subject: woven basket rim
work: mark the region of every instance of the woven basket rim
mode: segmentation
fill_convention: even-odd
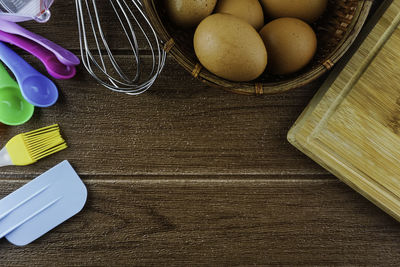
[[[345,34],[336,47],[327,57],[324,63],[294,78],[284,81],[264,83],[256,82],[232,82],[221,78],[207,71],[200,71],[205,69],[198,63],[194,64],[190,59],[186,58],[184,54],[181,50],[178,45],[174,45],[174,40],[163,24],[161,19],[156,9],[155,2],[160,0],[143,0],[144,7],[153,26],[160,39],[164,43],[164,48],[174,59],[174,60],[195,77],[203,82],[215,87],[221,87],[226,90],[241,94],[274,94],[281,93],[301,87],[308,84],[322,76],[334,66],[342,57],[352,45],[362,28],[367,18],[374,0],[358,1],[358,5],[351,23],[348,28]]]

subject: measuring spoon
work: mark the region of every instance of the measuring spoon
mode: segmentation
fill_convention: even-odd
[[[43,75],[36,70],[23,59],[18,55],[11,49],[4,44],[5,43],[0,42],[0,58],[8,67],[14,74],[17,80],[21,90],[23,97],[30,103],[36,106],[41,107],[48,107],[52,105],[57,101],[58,97],[58,92],[57,88],[53,82]]]
[[[23,97],[21,93],[20,89],[18,85],[9,75],[9,74],[3,65],[0,62],[0,122],[7,125],[20,125],[28,121],[32,117],[34,110],[34,106],[27,102]]]
[[[45,67],[48,73],[52,76],[57,79],[69,79],[73,77],[76,73],[76,68],[73,66],[68,66],[61,63],[53,53],[48,50],[37,43],[18,35],[14,35],[0,30],[0,41],[4,41],[19,47],[25,50],[41,60]]]
[[[57,58],[60,62],[66,65],[79,65],[80,61],[79,58],[69,51],[56,44],[45,38],[39,35],[29,31],[17,24],[13,22],[2,20],[0,18],[0,30],[13,34],[19,35],[31,40],[39,44],[47,49],[53,53]]]

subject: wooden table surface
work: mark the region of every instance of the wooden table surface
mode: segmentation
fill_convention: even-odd
[[[26,247],[14,247],[4,239],[0,240],[0,265],[114,265],[262,265],[266,264],[287,265],[397,265],[400,254],[400,224],[294,148],[285,140],[288,130],[321,85],[321,79],[308,86],[280,95],[258,97],[237,95],[206,86],[193,78],[169,57],[164,71],[154,86],[146,93],[137,97],[114,93],[98,85],[80,65],[76,79],[56,82],[62,92],[58,103],[51,108],[37,109],[33,118],[26,125],[15,127],[0,125],[1,145],[16,134],[58,122],[69,145],[68,149],[30,166],[2,168],[0,174],[0,199],[33,178],[65,159],[69,160],[88,187],[88,201],[82,212]],[[45,24],[25,23],[26,27],[78,53],[78,35],[73,1],[56,1],[51,22]],[[118,44],[119,34],[113,30],[114,19],[110,19],[106,31],[117,54],[129,61],[126,48]],[[44,73],[44,68],[35,58],[24,54],[26,59]]]

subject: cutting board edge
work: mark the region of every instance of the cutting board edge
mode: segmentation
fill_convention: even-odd
[[[361,185],[363,181],[353,181],[346,177],[345,173],[346,173],[345,169],[346,163],[338,163],[342,168],[335,169],[334,164],[330,165],[324,162],[324,157],[316,154],[307,148],[307,145],[312,145],[306,142],[302,143],[297,135],[301,133],[303,126],[307,124],[313,113],[318,106],[319,102],[322,100],[333,84],[337,76],[342,72],[342,68],[336,68],[328,78],[312,99],[309,104],[296,121],[287,134],[287,139],[292,145],[305,154],[321,166],[334,175],[357,192],[363,196],[375,205],[387,213],[395,219],[400,222],[400,211],[394,211],[388,207],[394,204],[379,197],[374,196],[372,189],[367,191],[360,188],[355,182]],[[354,54],[347,55],[347,61],[353,58]],[[361,68],[367,68],[366,64],[368,65],[372,62],[363,62],[365,63]],[[391,195],[387,195],[381,194],[385,198]],[[348,168],[347,172],[355,171]],[[390,190],[383,188],[385,190],[390,192]],[[371,179],[370,182],[375,183]],[[400,201],[397,197],[396,200]],[[381,47],[385,45],[383,43]]]
[[[358,186],[348,179],[340,172],[332,168],[327,164],[320,160],[317,155],[307,149],[307,148],[296,142],[290,143],[318,164],[325,169],[335,176],[341,181],[358,193],[360,194],[372,203],[395,219],[400,222],[400,214],[393,211],[386,206],[385,206],[383,202],[378,200],[370,194],[363,190]]]

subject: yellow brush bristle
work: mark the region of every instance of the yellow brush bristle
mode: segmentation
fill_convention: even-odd
[[[58,124],[46,127],[30,132],[23,134],[24,140],[26,143],[27,148],[32,158],[36,161],[42,158],[57,152],[61,150],[66,148],[67,146],[64,140],[61,136]]]
[[[66,142],[65,142],[60,133],[59,125],[55,124],[55,125],[48,126],[40,129],[18,135],[13,138],[9,141],[6,146],[9,154],[12,161],[15,165],[27,165],[35,162],[40,159],[67,148]]]

